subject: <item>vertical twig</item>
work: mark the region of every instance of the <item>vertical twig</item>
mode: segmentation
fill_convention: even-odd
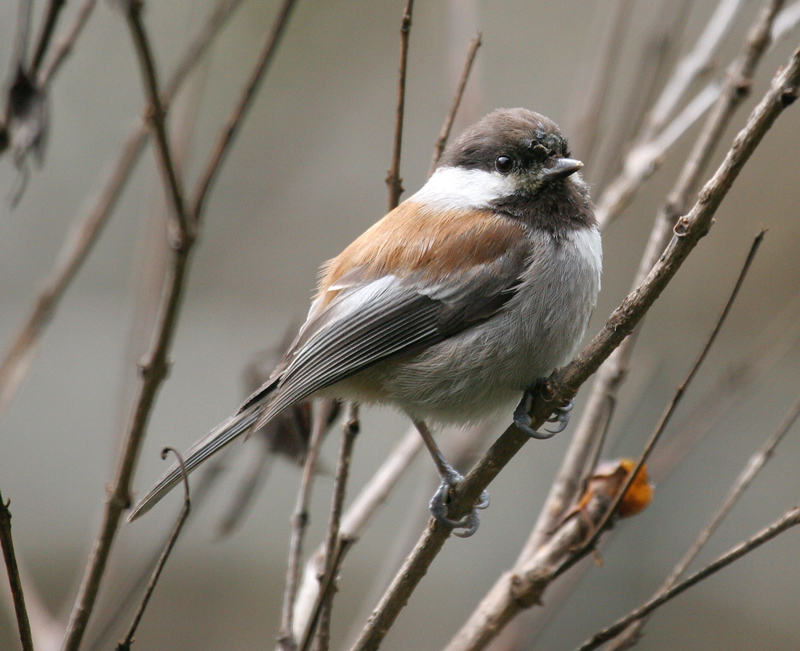
[[[24,651],[34,651],[29,620],[13,544],[13,540],[11,532],[11,514],[8,508],[10,501],[5,503],[0,492],[0,544],[2,548],[15,610],[21,644]]]
[[[31,64],[29,71],[28,69],[30,79],[34,80],[37,78],[39,70],[50,43],[52,37],[61,11],[66,3],[66,0],[50,0],[42,29],[34,49],[34,55]]]
[[[323,435],[328,426],[327,415],[323,409],[316,409],[314,417],[314,421],[304,464],[295,510],[292,516],[292,531],[290,543],[282,611],[281,623],[278,640],[278,648],[291,651],[297,648],[294,632],[294,603],[300,576],[300,566],[302,558],[302,550],[308,519],[308,508],[314,479],[317,469],[317,460]]]
[[[446,118],[439,136],[435,144],[432,160],[428,175],[429,176],[433,174],[449,138],[452,127],[462,99],[477,51],[481,44],[482,35],[479,31],[470,43],[464,66],[453,100],[453,102]]]
[[[176,456],[183,473],[184,493],[184,504],[172,531],[152,573],[139,608],[136,613],[128,633],[123,641],[118,644],[117,651],[128,651],[133,643],[135,633],[142,618],[163,569],[191,510],[191,503],[188,476],[183,460],[179,452],[171,447],[165,447],[162,451],[162,459],[166,459],[167,453],[172,452]]]
[[[388,210],[393,210],[399,203],[399,199],[403,191],[402,182],[400,175],[400,165],[403,127],[406,77],[407,58],[413,6],[413,0],[407,0],[401,23],[400,32],[401,38],[397,101],[393,151],[391,167],[385,180],[389,191]]]
[[[56,44],[56,49],[42,69],[37,80],[38,84],[43,87],[47,85],[58,71],[65,60],[72,50],[76,42],[87,22],[96,4],[97,0],[84,0],[67,32]]]
[[[343,556],[339,553],[340,539],[340,526],[354,443],[360,429],[358,417],[358,405],[350,401],[344,420],[342,438],[335,474],[333,495],[325,547],[324,572],[320,581],[321,585],[319,593],[319,618],[312,617],[305,632],[303,641],[300,645],[300,651],[305,651],[309,638],[314,638],[315,621],[319,624],[316,637],[315,651],[327,651],[330,643],[330,618],[336,581],[336,558]],[[328,589],[323,588],[327,583]],[[346,540],[353,541],[353,537]]]

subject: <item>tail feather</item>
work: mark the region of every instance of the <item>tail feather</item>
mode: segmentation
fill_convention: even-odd
[[[248,431],[258,421],[261,410],[256,407],[241,411],[220,425],[193,446],[186,454],[184,461],[186,471],[190,472],[208,458],[240,435]],[[182,480],[182,471],[179,464],[175,464],[165,475],[133,509],[128,516],[127,521],[131,522],[148,511]]]

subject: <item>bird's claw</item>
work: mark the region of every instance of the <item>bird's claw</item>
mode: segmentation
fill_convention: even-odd
[[[477,510],[488,508],[490,501],[488,492],[483,491],[478,501],[470,513],[457,520],[447,516],[448,505],[450,493],[463,478],[460,474],[455,471],[444,478],[430,502],[430,510],[433,517],[440,523],[452,529],[455,535],[464,538],[472,536],[479,529],[480,521]]]
[[[570,401],[565,405],[556,407],[551,417],[546,420],[551,423],[558,423],[554,429],[545,428],[543,432],[539,432],[531,427],[532,420],[529,414],[533,399],[532,391],[526,390],[519,404],[514,412],[514,422],[518,428],[530,437],[540,440],[544,440],[548,439],[564,430],[568,425],[570,413],[575,405]]]

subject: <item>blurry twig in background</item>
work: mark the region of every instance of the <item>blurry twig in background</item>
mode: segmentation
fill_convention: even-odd
[[[413,0],[406,0],[405,7],[401,23],[400,32],[401,37],[397,100],[392,159],[391,165],[385,180],[389,191],[388,210],[393,210],[398,204],[403,191],[402,182],[400,175],[400,163],[402,144],[404,113],[407,60],[408,49],[413,7]]]
[[[481,44],[482,35],[479,31],[470,43],[462,74],[459,80],[452,104],[441,130],[434,147],[434,152],[428,176],[433,174],[449,138],[452,127],[461,102],[477,51]]]
[[[91,209],[75,219],[63,243],[54,267],[44,282],[33,308],[0,362],[0,417],[8,406],[27,373],[37,352],[37,346],[44,330],[53,317],[58,304],[91,250],[111,215],[149,136],[149,129],[138,119],[124,140],[118,157],[111,167],[111,171]],[[164,89],[162,103],[168,105],[239,4],[242,0],[220,0],[204,22],[204,25],[189,45]]]
[[[800,507],[794,507],[786,512],[783,516],[767,527],[747,540],[734,547],[704,568],[635,610],[611,626],[603,630],[582,645],[577,651],[590,651],[597,648],[617,635],[632,623],[637,621],[647,616],[659,607],[684,591],[732,563],[792,527],[800,524]]]
[[[308,510],[313,482],[316,472],[317,460],[323,436],[328,428],[328,420],[322,410],[317,410],[315,415],[296,504],[292,519],[292,529],[289,550],[280,629],[278,637],[278,649],[293,650],[297,648],[297,639],[300,635],[297,630],[294,611],[295,607],[295,599],[300,579],[300,568],[302,560],[302,551],[308,520]]]
[[[20,575],[18,569],[11,531],[11,514],[8,508],[10,502],[5,502],[0,492],[0,541],[14,605],[21,645],[24,651],[34,651],[31,632]]]
[[[130,628],[124,640],[117,645],[117,651],[129,651],[133,643],[136,630],[143,616],[161,573],[191,510],[191,502],[188,475],[182,458],[179,452],[171,447],[165,447],[162,452],[162,458],[165,458],[170,451],[175,455],[182,470],[184,489],[184,502],[180,513],[172,531],[154,569],[146,589],[139,608],[136,613]]]
[[[63,36],[55,42],[55,50],[48,60],[42,67],[38,77],[38,84],[45,86],[50,82],[73,49],[76,42],[87,22],[98,0],[85,0],[77,11],[72,23]]]

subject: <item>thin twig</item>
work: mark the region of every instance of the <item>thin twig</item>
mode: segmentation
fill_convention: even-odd
[[[260,49],[260,54],[237,103],[222,128],[213,149],[195,187],[191,202],[192,211],[198,221],[202,218],[203,209],[207,195],[221,167],[223,161],[237,133],[245,115],[251,106],[263,79],[269,69],[286,28],[297,0],[284,0],[271,29]]]
[[[50,0],[47,11],[40,34],[34,49],[34,54],[29,71],[30,79],[36,79],[41,65],[50,43],[52,37],[61,11],[66,4],[66,0]]]
[[[762,230],[755,238],[728,299],[704,345],[684,379],[678,387],[650,436],[636,464],[588,540],[569,558],[559,570],[558,574],[562,573],[595,547],[597,542],[633,483],[660,439],[687,390],[706,358],[730,312],[762,241],[766,231]]]
[[[117,159],[111,167],[111,171],[96,201],[88,213],[75,220],[63,244],[53,269],[45,281],[32,310],[0,363],[0,415],[7,408],[25,376],[37,352],[37,345],[46,327],[53,317],[60,300],[82,265],[111,215],[130,175],[143,150],[150,131],[138,118],[126,136]],[[162,103],[168,105],[194,67],[204,54],[242,0],[221,0],[210,13],[201,30],[192,41],[166,86]]]
[[[692,211],[678,222],[673,238],[663,255],[640,286],[633,291],[614,312],[602,330],[574,360],[551,375],[545,387],[550,401],[538,396],[531,409],[532,427],[540,427],[550,415],[553,404],[560,404],[572,398],[580,387],[632,331],[671,280],[686,258],[711,227],[713,217],[737,176],[766,133],[783,110],[796,99],[800,82],[800,49],[772,81],[770,88],[753,112],[717,171],[706,185]],[[376,649],[450,534],[448,528],[432,520],[415,548],[381,600],[353,649],[359,651]],[[498,439],[457,488],[451,506],[451,517],[460,518],[477,502],[481,493],[529,439],[512,424]]]
[[[794,507],[773,523],[752,537],[736,546],[702,569],[656,598],[650,600],[611,626],[601,631],[585,642],[577,651],[590,651],[597,648],[617,635],[630,624],[648,615],[662,605],[691,587],[737,560],[792,527],[800,523],[800,507]]]
[[[30,625],[26,608],[23,590],[16,558],[11,531],[11,514],[8,508],[10,501],[5,503],[0,492],[0,545],[2,549],[16,615],[20,639],[23,651],[34,651]]]
[[[96,5],[97,0],[85,0],[78,10],[71,25],[64,36],[55,42],[55,50],[43,67],[37,79],[39,86],[45,86],[50,82],[73,49],[76,42]]]
[[[190,248],[196,236],[194,222],[186,207],[183,184],[179,176],[166,128],[166,109],[162,102],[153,54],[142,18],[144,0],[129,0],[125,14],[133,40],[143,78],[145,92],[150,104],[145,114],[146,120],[151,123],[155,136],[157,157],[166,187],[165,189],[173,208],[173,217],[177,220],[178,228],[177,234],[173,233],[176,240],[173,245],[177,248]]]
[[[730,488],[722,505],[702,531],[689,549],[675,566],[653,597],[657,598],[673,587],[679,578],[702,549],[721,523],[727,516],[760,471],[774,454],[776,448],[791,429],[800,415],[800,399],[798,399],[786,415],[777,429],[750,458],[745,466]],[[621,633],[607,651],[626,649],[638,640],[642,626],[646,623],[646,618],[642,617]]]
[[[413,6],[413,0],[407,0],[401,23],[400,32],[401,38],[397,101],[393,151],[391,167],[385,180],[389,191],[388,208],[389,212],[399,205],[399,199],[403,191],[402,182],[400,175],[400,166],[403,126],[404,112],[407,58]]]
[[[319,593],[320,606],[317,616],[311,616],[299,647],[300,651],[307,649],[311,639],[315,638],[314,631],[317,627],[315,650],[320,651],[327,651],[330,643],[330,618],[336,579],[336,559],[340,556],[338,548],[340,537],[340,526],[354,443],[360,429],[358,417],[358,404],[351,402],[348,407],[343,426],[342,439],[335,474],[331,509],[325,547],[324,564],[324,572],[319,579],[321,586]],[[322,587],[327,584],[331,586],[327,591]],[[347,539],[354,541],[353,537]]]
[[[16,75],[18,68],[27,69],[27,59],[28,43],[30,35],[30,25],[33,0],[19,0],[15,33],[12,55],[10,59],[10,77],[12,78]]]
[[[290,542],[280,630],[278,638],[278,648],[289,651],[296,648],[296,640],[294,634],[294,605],[299,579],[303,543],[308,522],[308,507],[314,480],[317,470],[317,460],[323,436],[328,426],[326,414],[321,409],[317,409],[315,415],[296,504],[292,519],[292,530]]]
[[[129,631],[124,640],[117,645],[117,651],[128,651],[133,643],[136,630],[143,616],[161,573],[191,510],[191,502],[188,476],[183,459],[178,451],[171,447],[165,447],[162,451],[162,459],[166,458],[167,454],[171,452],[175,455],[181,468],[184,486],[184,503],[173,529],[153,571],[141,603],[135,615]]]
[[[449,138],[455,118],[459,108],[474,61],[477,51],[481,45],[482,33],[479,31],[470,43],[467,55],[450,110],[448,113],[439,136],[435,144],[432,160],[428,175],[431,176],[435,170]]]

